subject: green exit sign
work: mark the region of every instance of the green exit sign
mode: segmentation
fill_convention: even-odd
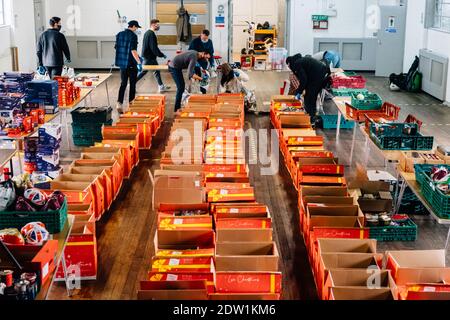
[[[312,18],[313,21],[328,21],[328,18],[330,18],[326,15],[313,15]]]

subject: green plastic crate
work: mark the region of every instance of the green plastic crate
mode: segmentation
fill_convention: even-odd
[[[417,150],[425,151],[432,150],[434,145],[434,137],[423,136],[419,134],[415,136],[378,136],[371,132],[371,138],[380,149],[385,150],[400,150],[404,151]]]
[[[332,94],[336,97],[351,97],[352,93],[355,93],[356,95],[361,94],[367,94],[369,91],[366,89],[355,89],[348,88],[344,89],[334,89],[332,90]]]
[[[424,197],[429,204],[433,209],[434,212],[441,218],[446,219],[450,219],[450,195],[447,195],[437,188],[435,183],[431,180],[430,173],[431,169],[436,165],[415,165],[416,177],[418,182],[421,187],[421,191]],[[450,170],[450,165],[439,165],[440,167],[443,166]]]
[[[348,77],[353,77],[358,75],[356,72],[352,71],[348,71],[344,72],[344,75]]]
[[[323,124],[323,128],[326,129],[337,129],[337,127],[338,115],[322,115]],[[341,124],[340,128],[343,129],[353,129],[355,125],[355,121],[348,121],[343,118],[342,116],[341,120]]]
[[[368,92],[370,93],[365,94],[365,98],[366,99],[362,100],[357,99],[358,94],[354,93],[351,94],[352,106],[357,109],[360,110],[377,110],[381,109],[383,102],[381,98],[378,94],[372,93]]]
[[[0,229],[15,228],[19,230],[29,223],[38,221],[44,223],[49,233],[54,234],[60,233],[63,229],[65,225],[67,219],[68,209],[67,200],[66,200],[60,210],[55,211],[39,212],[20,212],[8,211],[0,212]]]
[[[369,239],[375,239],[378,241],[384,242],[405,241],[416,241],[418,237],[418,229],[416,224],[410,219],[402,226],[398,226],[376,227],[371,227],[369,230]]]

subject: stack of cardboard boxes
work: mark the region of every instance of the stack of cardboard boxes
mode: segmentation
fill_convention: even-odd
[[[140,132],[137,125],[128,127],[116,125],[105,131],[103,141],[92,147],[83,149],[79,160],[75,160],[69,167],[68,171],[60,175],[50,183],[50,189],[45,192],[52,193],[54,189],[63,192],[67,197],[69,205],[69,214],[75,215],[75,221],[65,251],[66,263],[69,270],[75,273],[80,280],[91,280],[97,277],[97,250],[95,228],[95,222],[101,219],[104,213],[108,211],[120,192],[124,179],[130,178],[132,172],[139,162],[139,138]],[[155,113],[148,112],[156,118],[149,118],[151,123],[155,120],[160,125],[159,117],[164,107],[164,98],[159,95],[153,98],[158,102],[158,108]],[[154,131],[146,131],[145,139],[149,140]],[[63,281],[63,274],[60,267],[58,278]],[[130,131],[123,131],[124,127]]]
[[[272,237],[272,221],[268,208],[255,202],[254,190],[249,183],[248,169],[241,146],[244,121],[244,102],[242,96],[230,95],[208,96],[193,96],[174,121],[170,139],[162,158],[161,169],[150,175],[154,181],[154,203],[158,217],[158,225],[155,243],[155,254],[147,281],[142,281],[138,299],[217,299],[221,300],[258,299],[279,299],[281,292],[281,275],[278,271],[278,251]]]
[[[323,137],[317,137],[305,115],[299,112],[293,113],[280,112],[275,109],[276,102],[274,98],[272,112],[272,121],[279,134],[281,151],[295,186],[299,192],[300,228],[307,246],[311,265],[320,298],[327,300],[382,300],[424,298],[428,290],[432,291],[433,298],[443,299],[447,296],[448,271],[445,267],[445,253],[430,251],[403,251],[396,253],[388,252],[386,256],[377,252],[377,241],[369,239],[370,234],[369,229],[365,228],[365,211],[389,212],[392,207],[391,197],[371,198],[364,197],[363,193],[389,193],[390,185],[382,182],[371,183],[365,179],[358,179],[350,186],[356,190],[350,190],[344,177],[343,167],[338,164],[332,153],[325,150],[323,146]],[[402,274],[397,271],[402,263],[407,270]],[[433,283],[432,289],[419,283]],[[397,275],[407,274],[410,270],[409,277],[402,278]],[[421,277],[424,273],[430,277]]]

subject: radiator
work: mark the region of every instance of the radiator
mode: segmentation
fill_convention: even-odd
[[[448,74],[448,67],[449,61],[449,57],[429,50],[423,49],[420,52],[420,71],[423,75],[422,90],[427,93],[435,97],[440,100],[445,101],[446,99],[446,94]]]

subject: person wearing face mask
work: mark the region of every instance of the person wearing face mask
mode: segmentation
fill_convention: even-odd
[[[211,57],[207,60],[199,61],[199,63],[202,69],[206,70],[210,69],[208,67],[208,61],[210,66],[210,67],[214,68],[215,63],[214,56],[214,48],[213,43],[211,39],[209,39],[210,35],[210,31],[208,30],[203,30],[200,36],[194,39],[191,43],[189,47],[189,50],[194,50],[198,52],[209,52]]]
[[[150,25],[150,29],[145,33],[143,41],[142,55],[143,59],[143,65],[158,65],[157,58],[167,59],[167,56],[159,49],[157,35],[156,37],[156,32],[160,30],[159,19],[152,19]],[[159,93],[163,93],[169,90],[171,88],[163,83],[160,71],[155,71],[154,76],[158,84],[159,88]],[[143,71],[138,77],[138,81],[142,79],[147,73],[147,71]]]
[[[137,30],[141,27],[137,21],[133,20],[128,23],[128,28],[117,34],[115,47],[116,53],[115,65],[120,68],[121,82],[117,104],[117,111],[122,114],[124,111],[123,105],[125,92],[128,85],[128,81],[130,82],[129,97],[129,103],[134,101],[136,94],[136,87],[138,72],[142,72],[142,68],[141,59],[137,51],[138,45],[138,41]]]
[[[54,17],[49,20],[50,28],[41,35],[37,45],[38,71],[41,74],[45,74],[46,71],[52,79],[56,76],[60,76],[62,74],[64,63],[64,55],[66,58],[66,63],[70,63],[71,57],[70,50],[65,36],[60,32],[62,27],[61,18],[57,17]]]

